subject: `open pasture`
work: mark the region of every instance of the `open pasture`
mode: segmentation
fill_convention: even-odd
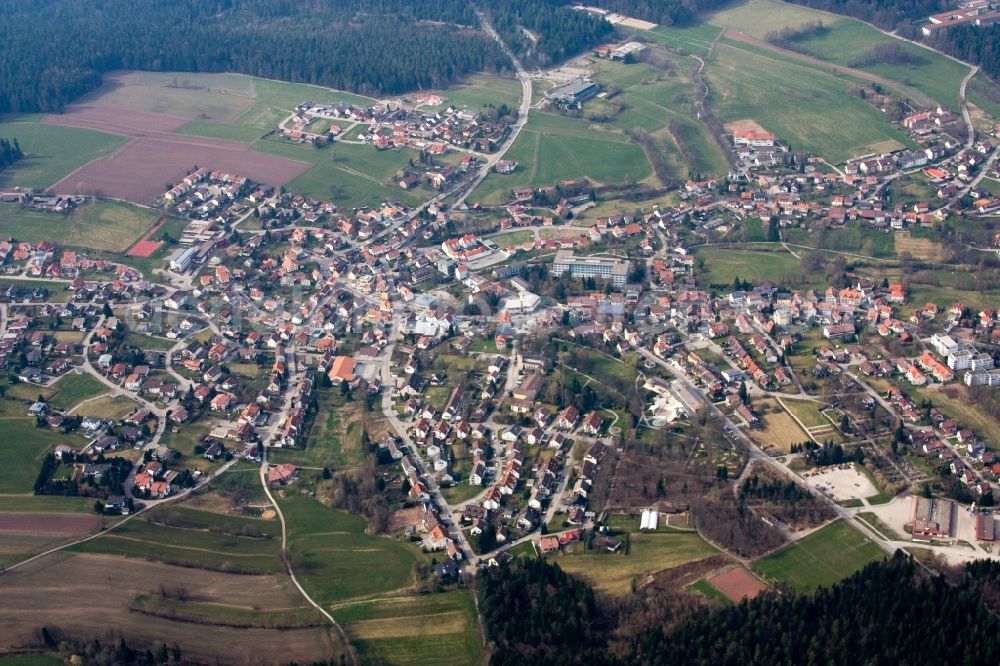
[[[573,180],[585,177],[601,184],[610,184],[644,180],[651,174],[651,167],[641,148],[624,135],[581,120],[536,111],[505,157],[519,162],[518,170],[510,175],[491,174],[475,192],[474,197],[494,204],[507,200],[509,190],[518,187],[552,185],[564,180]]]
[[[414,581],[413,567],[416,563],[428,559],[413,546],[388,538],[367,535],[364,517],[330,509],[314,499],[295,495],[279,501],[289,527],[288,551],[298,578],[304,587],[317,602],[324,605],[342,604],[350,600],[367,598],[408,588]]]
[[[114,134],[72,127],[53,126],[40,122],[42,116],[32,115],[22,115],[0,121],[0,136],[7,138],[16,138],[25,156],[15,164],[0,171],[0,190],[10,190],[15,187],[44,189],[52,185],[81,166],[93,160],[111,153],[126,142],[123,138]]]
[[[25,209],[18,204],[0,203],[0,229],[4,235],[33,243],[48,240],[58,239],[61,244],[71,247],[118,252],[123,251],[150,228],[157,218],[156,211],[116,201],[89,201],[67,213],[54,213]]]
[[[884,115],[848,91],[857,81],[794,62],[778,58],[728,40],[722,40],[707,73],[711,89],[708,100],[722,122],[753,119],[784,142],[791,144],[792,149],[816,153],[833,162],[841,162],[854,156],[869,153],[872,145],[891,139],[903,145],[910,145],[909,141],[901,131],[891,126]]]
[[[640,580],[647,575],[663,569],[667,569],[712,556],[719,552],[696,533],[668,531],[670,532],[642,533],[635,532],[629,535],[630,543],[628,550],[611,553],[597,549],[587,551],[582,543],[575,543],[560,555],[550,556],[562,569],[585,580],[600,592],[616,596],[628,593],[634,580]]]
[[[333,609],[332,614],[344,628],[363,661],[404,666],[432,663],[453,666],[473,666],[482,662],[482,649],[475,611],[470,591],[454,590],[443,593],[418,596],[405,595],[363,602]]]

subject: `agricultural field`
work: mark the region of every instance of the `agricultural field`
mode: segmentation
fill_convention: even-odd
[[[740,43],[722,40],[706,72],[710,86],[708,101],[723,123],[752,120],[791,145],[791,149],[817,153],[834,162],[841,162],[858,155],[869,153],[873,145],[890,140],[905,146],[911,145],[904,133],[890,125],[884,114],[848,92],[857,81],[812,67],[776,57],[764,50],[759,50]]]
[[[92,513],[94,504],[92,498],[20,494],[0,494],[0,513]]]
[[[203,136],[234,141],[253,142],[272,130],[302,102],[311,99],[318,102],[337,101],[367,106],[375,100],[344,92],[311,85],[260,79],[242,75],[222,75],[233,78],[232,82],[226,82],[239,92],[224,93],[216,89],[219,84],[212,77],[217,75],[183,74],[185,78],[192,77],[195,86],[208,86],[215,94],[211,103],[218,105],[228,100],[218,98],[220,94],[242,94],[249,103],[236,114],[213,114],[199,111],[198,114],[184,114],[193,119],[178,130],[179,133]]]
[[[91,200],[67,213],[52,213],[27,209],[16,203],[0,203],[0,229],[5,236],[33,243],[56,239],[65,246],[115,252],[123,252],[151,228],[159,215],[157,211],[117,201]]]
[[[629,536],[630,544],[627,550],[611,553],[599,550],[585,550],[585,544],[575,543],[563,553],[551,557],[562,569],[587,581],[598,591],[615,596],[628,593],[634,581],[650,573],[706,558],[717,553],[716,549],[706,542],[696,533],[664,531],[652,533],[633,532]]]
[[[491,174],[476,191],[475,196],[491,203],[507,201],[509,189],[531,185],[552,185],[560,181],[585,176],[600,184],[643,180],[650,176],[651,168],[640,147],[622,134],[604,129],[598,125],[591,125],[587,121],[535,111],[505,157],[519,162],[518,170],[509,176]]]
[[[179,645],[185,662],[202,663],[215,662],[221,653],[234,663],[260,661],[268,663],[289,662],[310,663],[316,659],[337,661],[342,648],[327,625],[314,625],[301,597],[285,575],[234,575],[196,568],[171,566],[141,559],[100,554],[62,552],[9,572],[0,579],[0,619],[5,629],[0,634],[0,651],[33,641],[40,625],[56,626],[73,635],[102,636],[110,625],[133,646]]]
[[[794,44],[794,50],[841,67],[850,67],[884,79],[882,84],[894,88],[904,96],[921,105],[929,105],[933,101],[957,110],[959,105],[958,94],[959,82],[968,71],[968,67],[942,55],[920,46],[896,39],[861,21],[774,0],[751,0],[716,13],[709,18],[709,22],[730,32],[739,32],[761,40],[769,32],[817,21],[823,22],[824,30],[819,34],[798,40]],[[873,47],[895,43],[902,51],[913,59],[912,64],[898,64],[882,61],[867,63],[865,58]],[[977,97],[973,103],[989,107],[989,102]]]
[[[482,663],[482,645],[471,593],[467,590],[456,590],[431,595],[411,596],[405,595],[355,603],[348,606],[334,607],[331,614],[344,628],[364,663],[380,663],[404,666],[412,665],[416,666],[430,663],[457,666],[472,666]]]
[[[849,576],[871,562],[884,558],[884,552],[846,522],[837,521],[784,548],[773,554],[756,561],[752,569],[765,580],[788,585],[797,592],[805,592],[829,586]]]
[[[0,173],[0,190],[9,190],[15,187],[30,188],[47,188],[91,160],[110,154],[124,144],[124,138],[109,133],[69,127],[56,127],[41,123],[41,116],[23,115],[0,122],[0,136],[17,139],[26,156]]]
[[[280,556],[280,540],[275,534],[276,522],[230,517],[190,510],[182,515],[175,511],[169,518],[170,523],[186,527],[172,527],[142,519],[134,519],[105,535],[72,547],[75,552],[99,553],[150,560],[178,566],[241,574],[278,574],[284,572]],[[261,536],[240,536],[243,534],[256,534]],[[161,519],[168,520],[167,515],[161,515]],[[238,525],[231,521],[241,521]],[[233,533],[223,533],[223,529]]]
[[[88,373],[68,373],[55,382],[52,387],[57,393],[48,401],[54,408],[62,410],[69,410],[84,400],[96,397],[108,391],[108,387]]]

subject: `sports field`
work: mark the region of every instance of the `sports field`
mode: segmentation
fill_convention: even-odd
[[[786,584],[796,591],[803,592],[811,591],[819,587],[828,587],[851,575],[869,563],[882,559],[885,552],[845,522],[838,521],[754,563],[753,570],[765,580]]]

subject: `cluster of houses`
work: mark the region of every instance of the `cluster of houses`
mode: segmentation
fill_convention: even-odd
[[[368,128],[358,136],[360,140],[371,144],[380,150],[407,147],[435,155],[456,147],[486,153],[494,152],[505,140],[509,132],[509,125],[500,119],[451,104],[440,110],[422,108],[426,106],[442,106],[444,101],[438,99],[436,104],[424,104],[416,108],[402,104],[394,107],[390,105],[377,107],[360,112],[362,117],[352,115],[352,119],[368,123]]]

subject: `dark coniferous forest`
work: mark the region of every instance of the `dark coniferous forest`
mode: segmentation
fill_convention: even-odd
[[[889,666],[904,664],[1000,664],[1000,622],[987,604],[997,600],[1000,565],[976,562],[955,582],[924,576],[907,556],[898,553],[893,559],[868,566],[843,582],[809,595],[767,593],[749,602],[690,613],[665,628],[658,625],[624,642],[614,640],[617,619],[613,607],[604,608],[587,586],[544,560],[531,560],[488,571],[482,578],[479,603],[493,650],[492,666],[559,664],[673,666],[767,665],[772,666],[811,664]]]
[[[23,157],[22,151],[16,138],[10,139],[0,137],[0,170],[14,163]]]
[[[414,89],[446,86],[472,71],[499,71],[511,66],[494,41],[478,29],[470,3],[453,0],[226,0],[41,0],[0,0],[0,112],[58,111],[78,97],[100,86],[102,73],[118,69],[200,72],[230,71],[290,81],[314,83],[370,94],[391,94]]]

